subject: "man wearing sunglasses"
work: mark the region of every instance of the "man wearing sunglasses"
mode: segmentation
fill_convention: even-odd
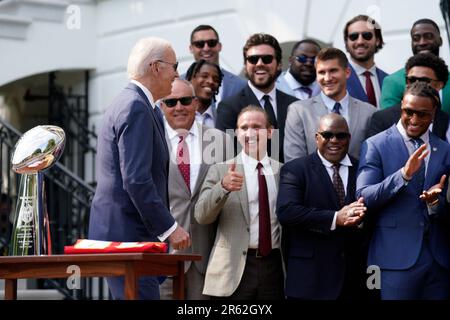
[[[317,151],[307,156],[289,161],[282,167],[280,175],[280,186],[277,203],[277,216],[283,228],[286,264],[286,296],[290,298],[311,300],[334,299],[362,299],[364,295],[365,277],[365,257],[362,253],[362,231],[358,226],[361,222],[366,210],[363,199],[356,200],[355,196],[357,161],[347,154],[351,137],[346,120],[340,115],[333,113],[321,117],[316,135]]]
[[[97,166],[97,186],[90,213],[89,232],[89,239],[122,242],[168,241],[173,248],[184,249],[190,246],[190,235],[177,223],[169,211],[167,190],[169,153],[165,140],[162,115],[154,102],[170,93],[173,80],[178,76],[176,69],[176,55],[169,42],[159,38],[152,37],[139,40],[133,48],[129,56],[127,69],[130,82],[106,110],[103,117],[104,121],[98,137]],[[139,278],[139,299],[159,299],[159,285],[158,280],[155,276]],[[124,299],[124,277],[110,277],[107,281],[114,299]]]
[[[315,58],[322,47],[315,41],[310,39],[305,39],[294,44],[289,61],[289,69],[278,77],[276,84],[277,89],[282,91],[301,100],[308,99],[315,96],[320,93],[320,87],[316,81]]]
[[[351,74],[347,81],[347,89],[350,95],[358,99],[369,103],[378,108],[380,105],[381,92],[383,81],[387,74],[376,66],[374,59],[375,54],[382,49],[384,44],[380,25],[374,20],[366,15],[359,15],[348,21],[344,29],[344,40],[346,49],[350,56],[349,63]]]
[[[316,149],[316,133],[319,120],[322,116],[332,112],[340,114],[345,118],[349,126],[352,137],[349,148],[349,154],[358,160],[360,147],[366,136],[366,132],[371,115],[377,110],[372,105],[354,98],[348,94],[346,87],[347,80],[350,75],[350,70],[348,66],[348,60],[344,52],[335,48],[324,48],[318,54],[316,58],[316,66],[317,80],[321,88],[321,93],[317,96],[310,99],[295,102],[289,106],[288,114],[286,120],[284,151],[285,162],[287,161],[313,153]]]
[[[448,210],[436,210],[433,206],[439,206],[444,200],[446,175],[450,173],[450,145],[439,138],[429,131],[429,127],[439,106],[439,93],[427,83],[417,80],[407,87],[402,102],[401,119],[388,129],[366,140],[362,146],[357,181],[356,195],[363,198],[368,210],[367,219],[373,222],[373,229],[368,255],[368,265],[378,266],[381,270],[381,298],[385,300],[448,300],[450,291],[450,229],[448,225]]]
[[[283,162],[283,149],[284,129],[288,106],[297,99],[294,97],[286,94],[275,87],[275,82],[281,71],[281,66],[282,50],[276,38],[268,34],[258,33],[249,37],[244,46],[243,53],[246,74],[248,79],[247,85],[237,94],[229,98],[224,100],[220,103],[217,111],[216,128],[224,131],[228,129],[234,130],[237,122],[237,117],[240,111],[245,107],[249,105],[253,105],[260,106],[265,109],[269,117],[270,122],[276,130],[272,136],[269,152],[269,156]]]
[[[440,31],[438,25],[433,20],[427,19],[421,19],[414,22],[410,33],[411,37],[411,44],[413,55],[424,52],[428,52],[438,57],[439,57],[439,52],[442,45],[442,39],[440,35]],[[401,102],[406,85],[406,70],[403,68],[385,78],[384,85],[381,96],[381,108],[384,109],[391,107]],[[448,81],[441,90],[441,107],[444,112],[450,113],[450,84]]]
[[[199,196],[201,186],[206,176],[209,166],[215,163],[225,161],[227,142],[225,135],[222,131],[213,128],[209,128],[194,120],[199,102],[195,95],[195,91],[191,83],[185,80],[177,79],[173,82],[171,94],[163,99],[161,105],[165,115],[165,127],[166,139],[169,149],[170,155],[168,189],[169,202],[172,215],[180,226],[190,234],[193,246],[177,252],[186,253],[196,253],[201,254],[203,260],[185,263],[185,297],[189,300],[200,300],[209,298],[202,294],[207,263],[214,239],[214,230],[213,225],[199,225],[194,216],[194,208]],[[172,299],[172,279],[168,278],[160,287],[161,299]],[[174,252],[172,247],[169,252]]]
[[[219,36],[216,30],[211,25],[199,25],[191,32],[189,49],[196,62],[202,59],[215,64],[219,65],[219,54],[222,49],[222,45],[219,40]],[[222,68],[221,69],[223,76],[222,83],[216,96],[215,97],[215,108],[220,101],[238,93],[246,84],[245,80]],[[185,78],[185,74],[180,77]]]
[[[409,58],[405,66],[406,74],[406,83],[409,85],[417,81],[422,81],[430,84],[435,90],[440,91],[448,79],[448,70],[447,66],[443,60],[437,56],[429,52],[419,53]],[[380,110],[374,113],[371,119],[367,135],[369,137],[387,129],[394,124],[397,123],[401,116],[401,102],[387,109]],[[430,127],[431,131],[440,138],[446,141],[450,141],[449,122],[449,115],[441,110],[440,106],[436,111],[435,117]]]

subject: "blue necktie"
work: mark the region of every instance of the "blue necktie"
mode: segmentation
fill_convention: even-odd
[[[300,90],[306,93],[307,95],[308,93],[308,99],[311,98],[312,94],[312,89],[308,87],[304,86],[300,87]]]
[[[340,112],[341,106],[342,105],[338,102],[336,102],[333,108],[332,112],[337,114],[341,114]]]
[[[415,176],[417,182],[421,187],[422,190],[423,188],[425,177],[425,159],[416,175]],[[411,138],[411,140],[410,140],[413,144],[414,148],[414,152],[415,151],[425,142],[420,138]]]

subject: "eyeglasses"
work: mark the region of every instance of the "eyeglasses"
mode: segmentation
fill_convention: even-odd
[[[315,62],[316,57],[315,56],[313,57],[309,57],[305,55],[301,54],[302,55],[295,56],[295,59],[299,62],[303,64],[306,64],[309,60],[311,64],[314,64]]]
[[[346,132],[339,132],[335,133],[328,131],[325,131],[321,132],[317,132],[326,140],[330,140],[334,137],[338,140],[345,140],[349,138],[350,137],[350,133]]]
[[[177,105],[178,101],[184,106],[189,106],[196,97],[194,96],[184,96],[186,97],[175,98],[171,98],[162,100],[165,105],[170,108],[173,107],[174,107]]]
[[[208,47],[212,48],[216,47],[216,46],[219,42],[219,40],[217,39],[208,39],[210,40],[205,40],[193,41],[192,44],[193,45],[197,48],[200,49],[202,49],[206,43],[208,46]]]
[[[177,71],[178,65],[178,60],[176,63],[172,63],[161,60],[156,60],[156,61],[167,64],[171,65],[173,67],[174,71]]]
[[[367,31],[365,32],[360,33],[358,32],[351,33],[348,35],[348,39],[352,41],[356,41],[359,37],[359,35],[362,35],[363,39],[367,41],[369,41],[373,38],[374,34],[371,32]]]
[[[273,62],[274,56],[272,55],[254,55],[250,56],[247,56],[246,59],[250,64],[256,65],[260,59],[261,59],[264,64],[269,64]]]
[[[418,118],[424,118],[432,116],[432,113],[424,111],[412,110],[414,109],[406,108],[402,108],[402,112],[403,112],[408,116],[406,117],[411,117],[415,114]]]
[[[407,76],[406,78],[406,82],[407,84],[411,84],[417,81],[421,82],[430,83],[433,81],[438,81],[440,80],[432,79],[427,77],[423,77]]]

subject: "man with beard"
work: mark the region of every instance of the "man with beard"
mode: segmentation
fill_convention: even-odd
[[[288,70],[279,76],[276,82],[276,88],[301,100],[308,99],[315,96],[320,93],[320,87],[316,81],[315,59],[321,48],[319,44],[315,41],[310,39],[306,39],[298,42],[293,46],[289,61],[290,65]]]
[[[347,81],[347,90],[351,96],[363,101],[369,103],[378,108],[381,94],[381,90],[384,78],[388,75],[384,71],[376,67],[374,60],[374,55],[382,48],[384,44],[381,31],[381,27],[372,19],[366,15],[359,15],[348,21],[344,29],[344,38],[346,50],[350,55],[349,65],[351,74]]]
[[[295,102],[289,106],[288,114],[286,119],[284,149],[284,157],[285,161],[309,155],[316,150],[316,134],[320,118],[329,113],[337,113],[343,116],[346,120],[352,137],[351,138],[348,154],[358,160],[360,147],[366,136],[369,121],[371,116],[376,110],[372,105],[354,98],[348,94],[346,87],[347,80],[350,75],[349,63],[345,53],[338,49],[334,48],[325,48],[318,52],[316,60],[316,66],[317,80],[321,88],[321,93],[317,96],[310,99]]]
[[[249,105],[254,105],[263,107],[268,115],[270,123],[275,129],[272,138],[272,142],[269,155],[277,160],[283,161],[283,152],[284,129],[288,106],[297,99],[275,88],[275,82],[281,71],[281,65],[282,51],[277,39],[268,34],[259,33],[251,36],[246,42],[243,49],[243,54],[246,74],[249,80],[246,86],[237,94],[220,102],[217,111],[216,128],[224,131],[228,129],[235,129],[238,115],[243,108]]]
[[[433,20],[427,19],[419,19],[413,25],[410,33],[411,35],[411,41],[412,51],[414,55],[420,52],[429,52],[439,57],[439,49],[442,45],[442,40],[439,28]],[[404,68],[401,69],[385,78],[381,98],[381,109],[391,107],[401,102],[406,85],[406,72]],[[440,93],[442,109],[445,112],[450,113],[450,86],[448,82],[444,86]]]

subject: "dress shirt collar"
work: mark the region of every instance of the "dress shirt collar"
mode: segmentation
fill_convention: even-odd
[[[263,157],[263,159],[259,161],[256,159],[252,157],[251,157],[244,152],[241,152],[242,161],[243,165],[248,167],[251,168],[253,169],[251,170],[256,170],[258,162],[261,162],[264,168],[270,168],[270,159],[267,154]]]
[[[289,69],[285,74],[284,76],[286,81],[288,84],[292,89],[294,91],[298,89],[303,86],[306,87],[310,87],[312,90],[311,84],[307,86],[305,86],[301,84],[294,78]]]
[[[363,76],[363,74],[365,71],[369,71],[374,76],[376,76],[376,65],[374,64],[371,68],[367,69],[355,63],[350,59],[349,62],[355,71],[358,76]]]
[[[212,119],[214,119],[213,111],[212,109],[212,105],[211,105],[202,113],[201,113],[197,111],[196,112],[196,117],[203,116],[205,117],[208,116]]]
[[[344,166],[351,167],[352,165],[351,161],[347,153],[344,158],[340,161],[340,164]],[[317,153],[322,162],[323,165],[330,168],[334,165],[326,159],[320,154],[319,150],[317,150]]]
[[[166,119],[165,124],[165,128],[168,136],[171,141],[176,138],[178,138],[178,134],[177,130],[174,130],[168,123]],[[194,121],[189,131],[188,137],[189,135],[193,135],[194,137],[198,137],[199,135],[198,126],[197,126],[195,121]]]
[[[405,142],[411,142],[412,138],[408,136],[401,122],[401,119],[400,119],[397,124],[396,126],[402,137]],[[429,130],[425,130],[427,131],[421,136],[419,137],[423,140],[424,144],[428,144],[429,142]]]
[[[130,82],[136,85],[143,91],[150,103],[152,107],[153,108],[157,107],[156,106],[152,95],[150,91],[142,84],[139,81],[132,79]]]
[[[345,109],[346,110],[348,109],[349,101],[349,95],[347,91],[346,92],[346,96],[345,94],[344,98],[339,101],[336,101],[330,98],[323,93],[323,91],[320,92],[320,93],[322,100],[326,106],[330,113],[331,112],[332,112],[334,105],[338,102],[340,103],[343,110]]]
[[[248,80],[248,84],[250,88],[255,95],[257,99],[259,102],[263,101],[263,97],[266,95],[268,95],[271,99],[272,103],[276,101],[276,87],[274,86],[272,90],[268,93],[265,93],[261,91],[257,88],[249,81]]]

